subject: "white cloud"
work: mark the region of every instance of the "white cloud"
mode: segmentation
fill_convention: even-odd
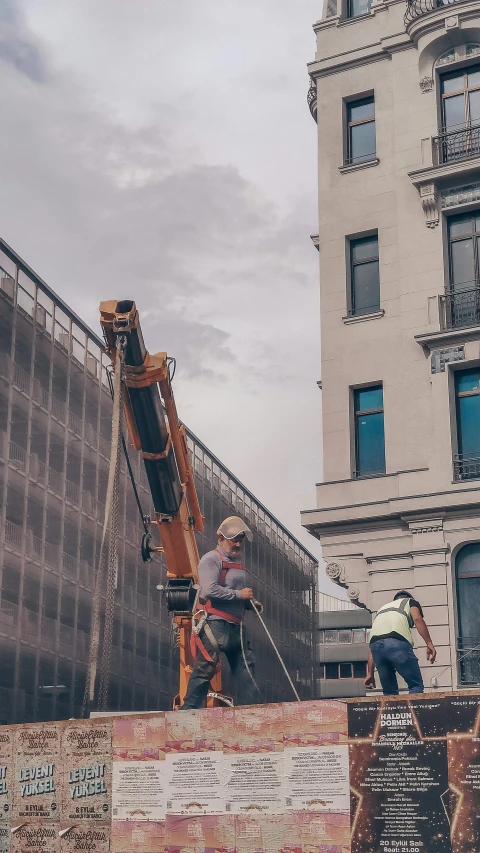
[[[99,299],[135,297],[140,310],[147,344],[152,351],[166,349],[179,360],[176,385],[180,415],[221,460],[316,554],[317,544],[300,526],[299,511],[314,505],[314,483],[320,479],[320,396],[315,384],[319,370],[317,257],[308,236],[316,227],[316,132],[306,105],[306,63],[314,54],[314,41],[310,26],[320,12],[317,2],[247,2],[123,0],[22,0],[0,8],[9,26],[10,51],[0,50],[2,78],[0,106],[5,132],[0,136],[1,234],[89,324],[97,328]]]

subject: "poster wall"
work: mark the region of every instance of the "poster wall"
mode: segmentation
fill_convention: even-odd
[[[461,693],[351,700],[331,700],[175,713],[157,713],[0,728],[0,853],[81,853],[344,853],[480,853],[480,690]]]

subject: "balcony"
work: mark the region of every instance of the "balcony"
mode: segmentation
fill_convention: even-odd
[[[433,162],[435,166],[465,160],[469,158],[480,156],[480,125],[473,125],[468,127],[447,131],[442,131],[438,136],[433,138]]]
[[[442,331],[480,326],[480,284],[477,282],[466,282],[466,283],[449,288],[445,294],[440,296],[440,323]]]
[[[449,6],[455,3],[461,2],[461,0],[407,0],[407,8],[404,16],[405,28],[407,26],[418,18],[438,10],[445,6]]]
[[[453,464],[454,482],[460,482],[472,479],[480,479],[480,457],[468,457],[461,454],[458,454],[453,456]]]

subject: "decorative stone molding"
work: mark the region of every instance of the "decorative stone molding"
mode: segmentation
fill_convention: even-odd
[[[411,533],[416,535],[425,533],[440,532],[443,530],[443,519],[442,518],[438,519],[429,519],[422,521],[409,522],[409,528]]]
[[[350,600],[354,602],[358,601],[360,597],[360,592],[361,592],[359,587],[349,587],[347,591],[347,594]]]
[[[337,583],[345,583],[345,568],[342,562],[332,562],[327,565],[325,571],[326,575],[333,581]]]
[[[465,349],[464,345],[460,345],[460,346],[443,349],[433,349],[431,352],[431,373],[434,374],[445,372],[445,365],[451,362],[460,361],[465,359]]]
[[[420,80],[420,86],[422,93],[427,93],[432,91],[434,87],[434,78],[426,76]]]
[[[449,31],[453,29],[459,28],[459,19],[458,15],[452,15],[445,18],[445,31]]]
[[[317,123],[317,85],[315,80],[310,78],[310,86],[307,95],[307,102],[310,112],[316,123]]]
[[[439,218],[438,191],[434,182],[428,182],[430,183],[421,184],[419,188],[419,192],[423,209],[425,214],[426,224],[428,228],[435,228],[439,223]]]

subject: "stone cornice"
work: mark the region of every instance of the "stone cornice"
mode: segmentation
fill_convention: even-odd
[[[478,175],[480,167],[480,156],[476,156],[462,161],[454,161],[439,165],[428,165],[415,170],[409,171],[408,176],[412,183],[417,189],[423,184],[427,182],[431,182],[438,184],[448,181],[453,178],[463,179],[471,173]]]
[[[427,356],[434,350],[459,344],[463,342],[480,339],[480,326],[477,326],[468,328],[445,330],[415,335],[414,338],[418,344],[422,347]]]
[[[468,513],[475,509],[480,513],[480,482],[476,486],[461,484],[452,484],[452,490],[426,494],[407,495],[399,497],[393,496],[377,502],[358,503],[301,512],[302,525],[318,538],[320,533],[324,536],[330,534],[337,536],[342,532],[351,532],[364,529],[367,524],[370,529],[384,528],[385,521],[398,523],[404,527],[407,517],[418,517],[422,512],[439,515],[448,507],[447,517],[451,509],[456,516],[463,507]]]
[[[308,64],[308,72],[312,79],[316,79],[366,64],[389,59],[394,52],[414,48],[414,44],[404,31],[387,37],[376,42],[351,51],[316,60]]]

